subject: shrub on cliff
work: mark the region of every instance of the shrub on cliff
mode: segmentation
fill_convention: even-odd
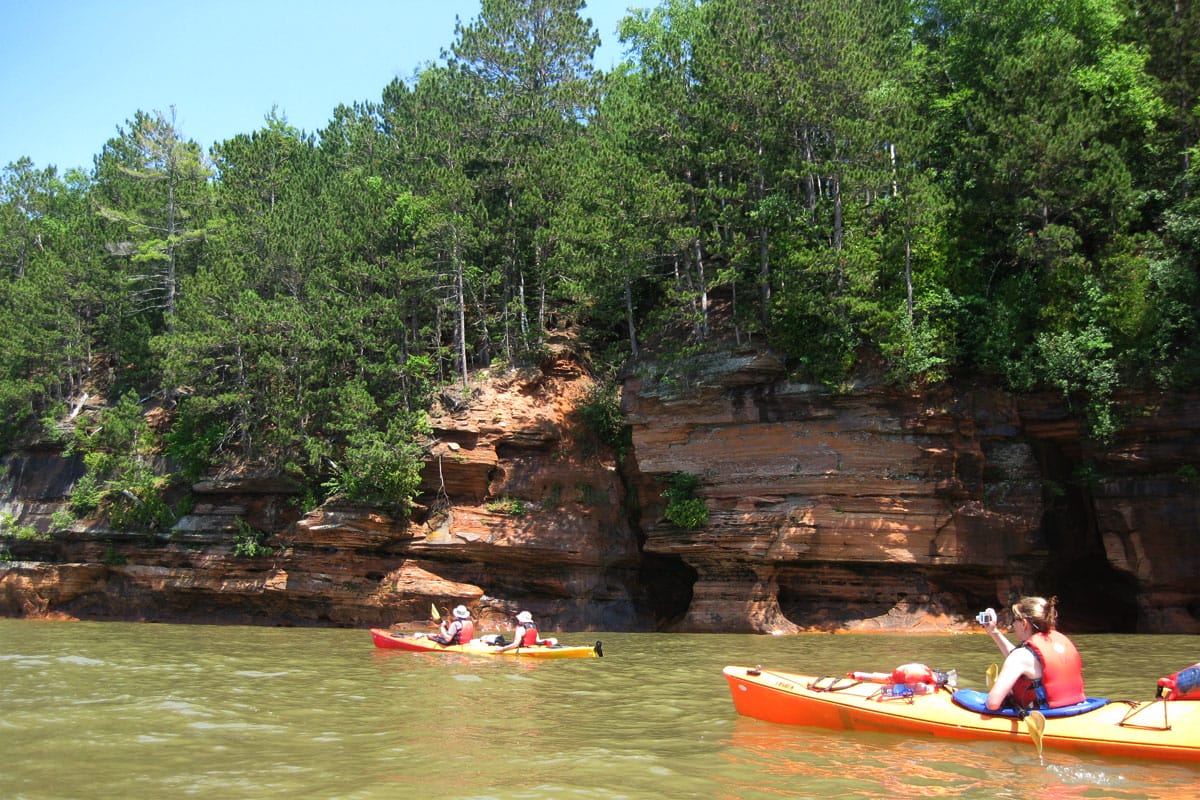
[[[124,394],[115,405],[103,410],[93,422],[84,416],[78,419],[68,451],[82,456],[86,472],[75,485],[70,496],[70,508],[79,517],[106,515],[111,526],[120,530],[159,530],[169,526],[175,516],[164,498],[170,479],[157,473],[153,463],[159,449],[158,437],[147,423],[136,395],[131,392]]]
[[[709,511],[703,499],[695,496],[695,492],[700,482],[699,477],[689,473],[676,473],[671,476],[670,484],[661,496],[668,501],[663,516],[672,524],[685,529],[692,530],[702,527],[708,523]]]
[[[600,442],[613,450],[619,462],[623,460],[631,442],[630,428],[625,423],[621,408],[615,381],[608,379],[593,385],[579,409],[586,430]]]
[[[326,456],[333,472],[323,487],[331,494],[341,494],[352,500],[377,501],[405,506],[416,494],[420,484],[423,465],[423,448],[419,440],[430,433],[428,419],[423,412],[407,412],[397,409],[388,414],[384,414],[361,382],[352,381],[343,387],[339,395],[330,429],[344,436],[344,446],[339,454],[326,442],[319,443],[336,455],[336,459]]]

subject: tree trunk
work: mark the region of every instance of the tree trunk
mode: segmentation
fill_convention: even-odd
[[[462,383],[464,390],[468,388],[468,376],[466,342],[465,309],[465,293],[463,267],[457,243],[453,251],[454,268],[455,268],[457,316],[457,329],[460,369]]]
[[[628,277],[629,263],[628,255],[625,259],[626,276],[624,282],[624,290],[627,320],[628,333],[632,356],[636,359],[639,353],[638,346],[634,310],[632,300],[631,284]]]

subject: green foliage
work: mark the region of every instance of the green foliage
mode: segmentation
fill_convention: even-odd
[[[420,449],[409,438],[410,432],[399,423],[393,423],[382,433],[370,432],[352,435],[343,456],[345,465],[328,484],[331,491],[342,492],[352,499],[373,500],[406,505],[415,494],[421,480],[422,461]]]
[[[529,503],[516,498],[501,497],[487,503],[486,507],[489,512],[501,514],[505,514],[516,517],[523,517],[530,509]]]
[[[161,112],[147,114],[139,111],[101,156],[97,170],[101,180],[96,195],[101,216],[124,234],[129,251],[127,280],[132,292],[134,312],[146,314],[153,320],[174,313],[178,283],[206,232],[209,171],[202,151],[194,142],[184,141],[175,124],[173,109],[169,118]]]
[[[1200,291],[1200,271],[1195,267],[1200,261],[1200,200],[1192,189],[1192,197],[1184,198],[1165,213],[1163,231],[1164,245],[1158,255],[1148,260],[1146,300],[1148,306],[1147,323],[1141,333],[1145,348],[1130,355],[1148,365],[1158,385],[1173,388],[1193,387],[1200,384]],[[1192,155],[1193,168],[1188,183],[1200,186],[1200,147]]]
[[[117,530],[138,531],[161,531],[169,527],[177,519],[176,515],[163,499],[162,494],[166,487],[167,479],[146,470],[124,474],[119,488],[109,493],[106,510],[110,524]]]
[[[135,395],[127,392],[116,404],[105,409],[92,426],[85,421],[77,426],[69,451],[82,454],[86,471],[73,488],[69,500],[70,510],[78,519],[105,513],[112,526],[119,530],[155,531],[166,529],[176,518],[164,498],[170,479],[155,472],[153,461],[160,444],[148,425]]]
[[[673,524],[679,527],[690,530],[701,528],[707,524],[709,516],[708,508],[702,499],[696,498],[690,498],[674,501],[668,505],[664,513],[665,518]]]
[[[862,340],[842,307],[824,302],[819,294],[798,293],[790,296],[778,296],[774,299],[777,323],[770,335],[770,342],[793,363],[803,378],[831,386],[838,386],[849,376],[855,364]]]
[[[185,399],[179,404],[175,424],[163,437],[164,451],[174,462],[185,479],[190,482],[198,479],[206,473],[227,434],[227,425],[199,410],[204,404]]]
[[[41,388],[27,380],[20,379],[14,380],[0,379],[0,451],[7,451],[12,448],[19,435],[23,431],[25,423],[34,413],[35,402],[41,393]]]
[[[1117,383],[1116,367],[1108,356],[1111,346],[1103,332],[1092,326],[1078,333],[1040,334],[1037,343],[1040,359],[1040,371],[1045,380],[1069,399],[1074,393],[1081,393],[1086,399],[1087,414],[1092,435],[1103,441],[1109,439],[1118,428],[1112,404],[1112,395]]]
[[[121,566],[127,563],[127,557],[123,554],[118,553],[113,546],[109,545],[105,549],[102,561],[106,566]]]
[[[0,449],[6,449],[35,428],[34,421],[53,414],[66,395],[76,396],[91,366],[88,359],[111,317],[101,313],[108,283],[97,267],[104,259],[95,234],[96,221],[89,194],[92,186],[77,171],[61,178],[53,167],[40,170],[24,157],[0,171],[0,307],[6,327],[0,341]]]
[[[914,314],[898,313],[889,318],[885,315],[879,315],[882,325],[877,337],[880,351],[888,365],[888,377],[895,385],[907,387],[941,382],[950,379],[949,367],[956,361],[958,343],[956,326],[961,310],[954,297],[944,290],[921,294],[914,305]]]
[[[418,412],[428,408],[434,395],[434,377],[436,369],[433,357],[426,354],[409,354],[400,371],[403,383],[403,395],[406,408],[411,412]]]
[[[1017,390],[1058,390],[1101,440],[1119,425],[1119,389],[1149,387],[1188,391],[1200,386],[1200,154],[1178,146],[1200,139],[1191,99],[1199,95],[1194,8],[1100,0],[944,0],[923,4],[869,1],[668,0],[632,12],[620,25],[628,61],[601,75],[589,61],[597,40],[578,0],[487,0],[476,18],[456,25],[446,61],[384,87],[379,102],[339,106],[319,133],[305,135],[273,111],[258,130],[234,135],[205,153],[164,113],[139,111],[103,145],[91,174],[42,169],[23,158],[0,171],[0,450],[40,430],[55,438],[84,396],[154,398],[174,414],[161,443],[126,410],[76,426],[71,446],[88,464],[70,499],[75,512],[151,529],[170,521],[153,465],[161,454],[188,481],[215,469],[252,464],[297,478],[309,508],[330,492],[404,505],[417,492],[427,409],[439,391],[492,364],[541,364],[550,335],[571,337],[612,361],[655,362],[655,389],[684,394],[701,358],[714,349],[773,347],[797,379],[844,387],[868,357],[899,387],[981,378]],[[630,444],[613,387],[604,383],[578,409],[590,436],[625,458]]]
[[[90,469],[79,479],[72,488],[69,497],[69,504],[70,512],[76,519],[83,519],[91,517],[99,510],[104,494],[100,487],[100,479],[95,470]]]
[[[428,422],[423,412],[411,414],[397,409],[386,419],[365,385],[362,381],[350,381],[344,386],[337,399],[329,429],[344,442],[337,460],[330,458],[334,472],[324,486],[332,494],[343,494],[351,499],[377,501],[407,507],[420,485],[424,451],[418,440],[429,435]]]
[[[707,524],[709,516],[708,508],[704,500],[694,495],[700,484],[700,478],[692,473],[672,473],[668,488],[663,491],[661,495],[668,502],[663,516],[674,525],[689,530],[701,528]]]
[[[1094,492],[1099,488],[1102,480],[1102,475],[1098,465],[1093,462],[1088,461],[1080,464],[1076,467],[1072,475],[1072,481],[1076,484]]]
[[[238,516],[235,520],[236,531],[234,537],[233,556],[241,558],[254,558],[272,555],[275,551],[269,546],[264,543],[265,533],[254,528]]]
[[[32,526],[20,525],[13,514],[6,512],[0,515],[0,538],[9,538],[24,541],[46,541],[51,538],[49,534],[42,533]]]
[[[549,493],[543,500],[541,504],[542,508],[547,511],[552,511],[561,507],[562,501],[562,485],[556,481],[551,485]]]
[[[616,455],[618,462],[623,461],[631,444],[631,430],[625,422],[621,410],[617,383],[610,379],[596,383],[592,386],[578,409],[586,430],[597,440],[613,450]]]

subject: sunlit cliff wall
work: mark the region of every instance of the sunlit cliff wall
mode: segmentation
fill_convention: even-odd
[[[779,362],[762,353],[714,355],[684,383],[658,384],[649,368],[630,372],[623,385],[622,408],[632,431],[632,451],[621,464],[583,428],[577,409],[593,383],[579,360],[564,350],[536,370],[480,377],[473,393],[444,401],[436,417],[421,502],[409,519],[379,509],[335,501],[304,515],[297,506],[300,488],[274,476],[221,476],[195,485],[193,510],[164,535],[127,534],[80,523],[46,541],[9,537],[0,570],[0,614],[300,625],[423,627],[431,605],[469,604],[487,628],[507,628],[511,613],[528,607],[548,629],[796,632],[807,629],[939,631],[965,628],[976,610],[1027,592],[1059,595],[1066,629],[1200,633],[1197,526],[1200,515],[1200,398],[1192,396],[1121,398],[1129,419],[1118,439],[1103,448],[1089,442],[1057,397],[1020,397],[971,386],[905,396],[867,379],[838,393],[790,382]],[[46,531],[81,469],[52,448],[32,448],[6,456],[0,476],[0,510],[15,524]],[[700,530],[682,530],[664,520],[662,492],[672,473],[696,474],[710,519]],[[266,532],[270,556],[235,557],[234,538],[249,528]]]
[[[639,523],[646,552],[679,557],[698,573],[690,605],[679,627],[687,630],[944,629],[983,605],[1001,604],[1022,593],[1058,594],[1065,628],[1198,632],[1196,534],[1200,514],[1200,404],[1194,396],[1122,398],[1129,422],[1117,440],[1103,449],[1089,443],[1057,397],[1015,397],[992,390],[960,387],[906,397],[867,381],[837,394],[787,381],[782,365],[766,354],[750,353],[712,360],[686,384],[665,387],[635,376],[625,384],[624,409],[632,430],[642,496],[654,497],[654,487],[673,471],[699,475],[711,517],[703,530],[684,531],[663,522],[660,505],[645,505]]]

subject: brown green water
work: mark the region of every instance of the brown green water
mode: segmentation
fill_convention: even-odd
[[[999,655],[985,635],[933,637],[559,634],[565,644],[605,643],[603,659],[533,662],[377,650],[363,631],[103,623],[54,623],[0,619],[0,798],[33,800],[73,798],[811,798],[1090,798],[1197,797],[1200,767],[1089,758],[1048,751],[1043,764],[1029,748],[1005,743],[958,743],[778,726],[736,716],[720,669],[729,663],[825,674],[882,670],[913,660],[960,671],[960,684],[982,688],[984,671]],[[1126,699],[1152,697],[1157,678],[1200,660],[1200,638],[1189,636],[1079,636],[1089,694]]]

